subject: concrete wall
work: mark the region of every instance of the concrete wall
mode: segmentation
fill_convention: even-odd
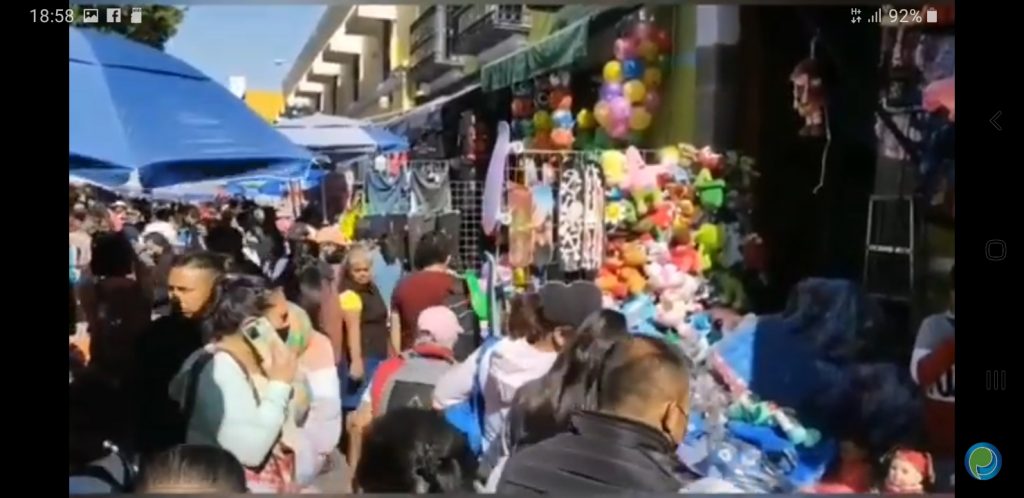
[[[740,114],[738,107],[739,85],[738,48],[740,33],[739,5],[700,5],[696,7],[697,23],[696,46],[696,124],[694,140],[697,144],[708,144],[720,150],[736,148],[738,134],[737,119]]]

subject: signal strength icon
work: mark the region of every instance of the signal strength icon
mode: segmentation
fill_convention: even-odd
[[[869,19],[869,23],[876,24],[881,23],[882,13],[882,9],[878,9]]]
[[[851,24],[856,24],[860,23],[862,19],[860,15],[862,11],[858,8],[850,8],[851,16]]]

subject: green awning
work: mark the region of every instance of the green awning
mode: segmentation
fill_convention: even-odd
[[[612,25],[630,12],[637,10],[639,6],[587,5],[567,5],[551,17],[550,21],[555,31],[548,36],[513,53],[485,65],[481,69],[481,86],[483,91],[488,92],[501,89],[559,69],[567,68],[586,58],[589,39],[592,32],[600,32]]]
[[[501,89],[546,73],[572,65],[587,56],[587,44],[590,33],[590,20],[589,16],[563,28],[538,42],[481,67],[481,84],[483,91],[488,92]]]

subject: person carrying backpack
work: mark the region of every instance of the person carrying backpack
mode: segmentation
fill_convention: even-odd
[[[550,282],[534,293],[523,294],[513,299],[508,319],[509,336],[501,339],[489,339],[465,361],[451,370],[440,379],[434,391],[434,407],[445,411],[450,422],[466,434],[471,446],[479,454],[487,453],[492,441],[501,436],[508,410],[518,389],[526,383],[542,376],[550,370],[563,346],[574,336],[577,328],[587,316],[601,308],[601,293],[592,283],[580,281],[568,286],[562,282]],[[495,454],[484,460],[496,460],[499,455]]]
[[[418,335],[414,346],[398,355],[383,362],[374,374],[358,408],[348,422],[349,446],[349,464],[354,470],[358,463],[362,441],[362,435],[373,419],[393,410],[401,408],[431,408],[434,388],[437,382],[455,363],[453,348],[459,336],[463,331],[455,314],[448,308],[441,306],[433,306],[422,311],[417,320]]]

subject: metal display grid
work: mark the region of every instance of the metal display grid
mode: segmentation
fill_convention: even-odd
[[[460,227],[459,232],[456,236],[457,252],[454,265],[458,271],[472,270],[480,270],[482,266],[481,229],[481,224],[483,185],[482,181],[476,180],[453,180],[449,182],[452,201],[452,209],[460,214]],[[456,158],[445,160],[411,160],[406,167],[413,168],[422,167],[428,164],[448,163],[450,170],[460,163]],[[363,184],[361,177],[357,174],[354,179],[350,195],[354,196],[358,192],[362,192]]]

